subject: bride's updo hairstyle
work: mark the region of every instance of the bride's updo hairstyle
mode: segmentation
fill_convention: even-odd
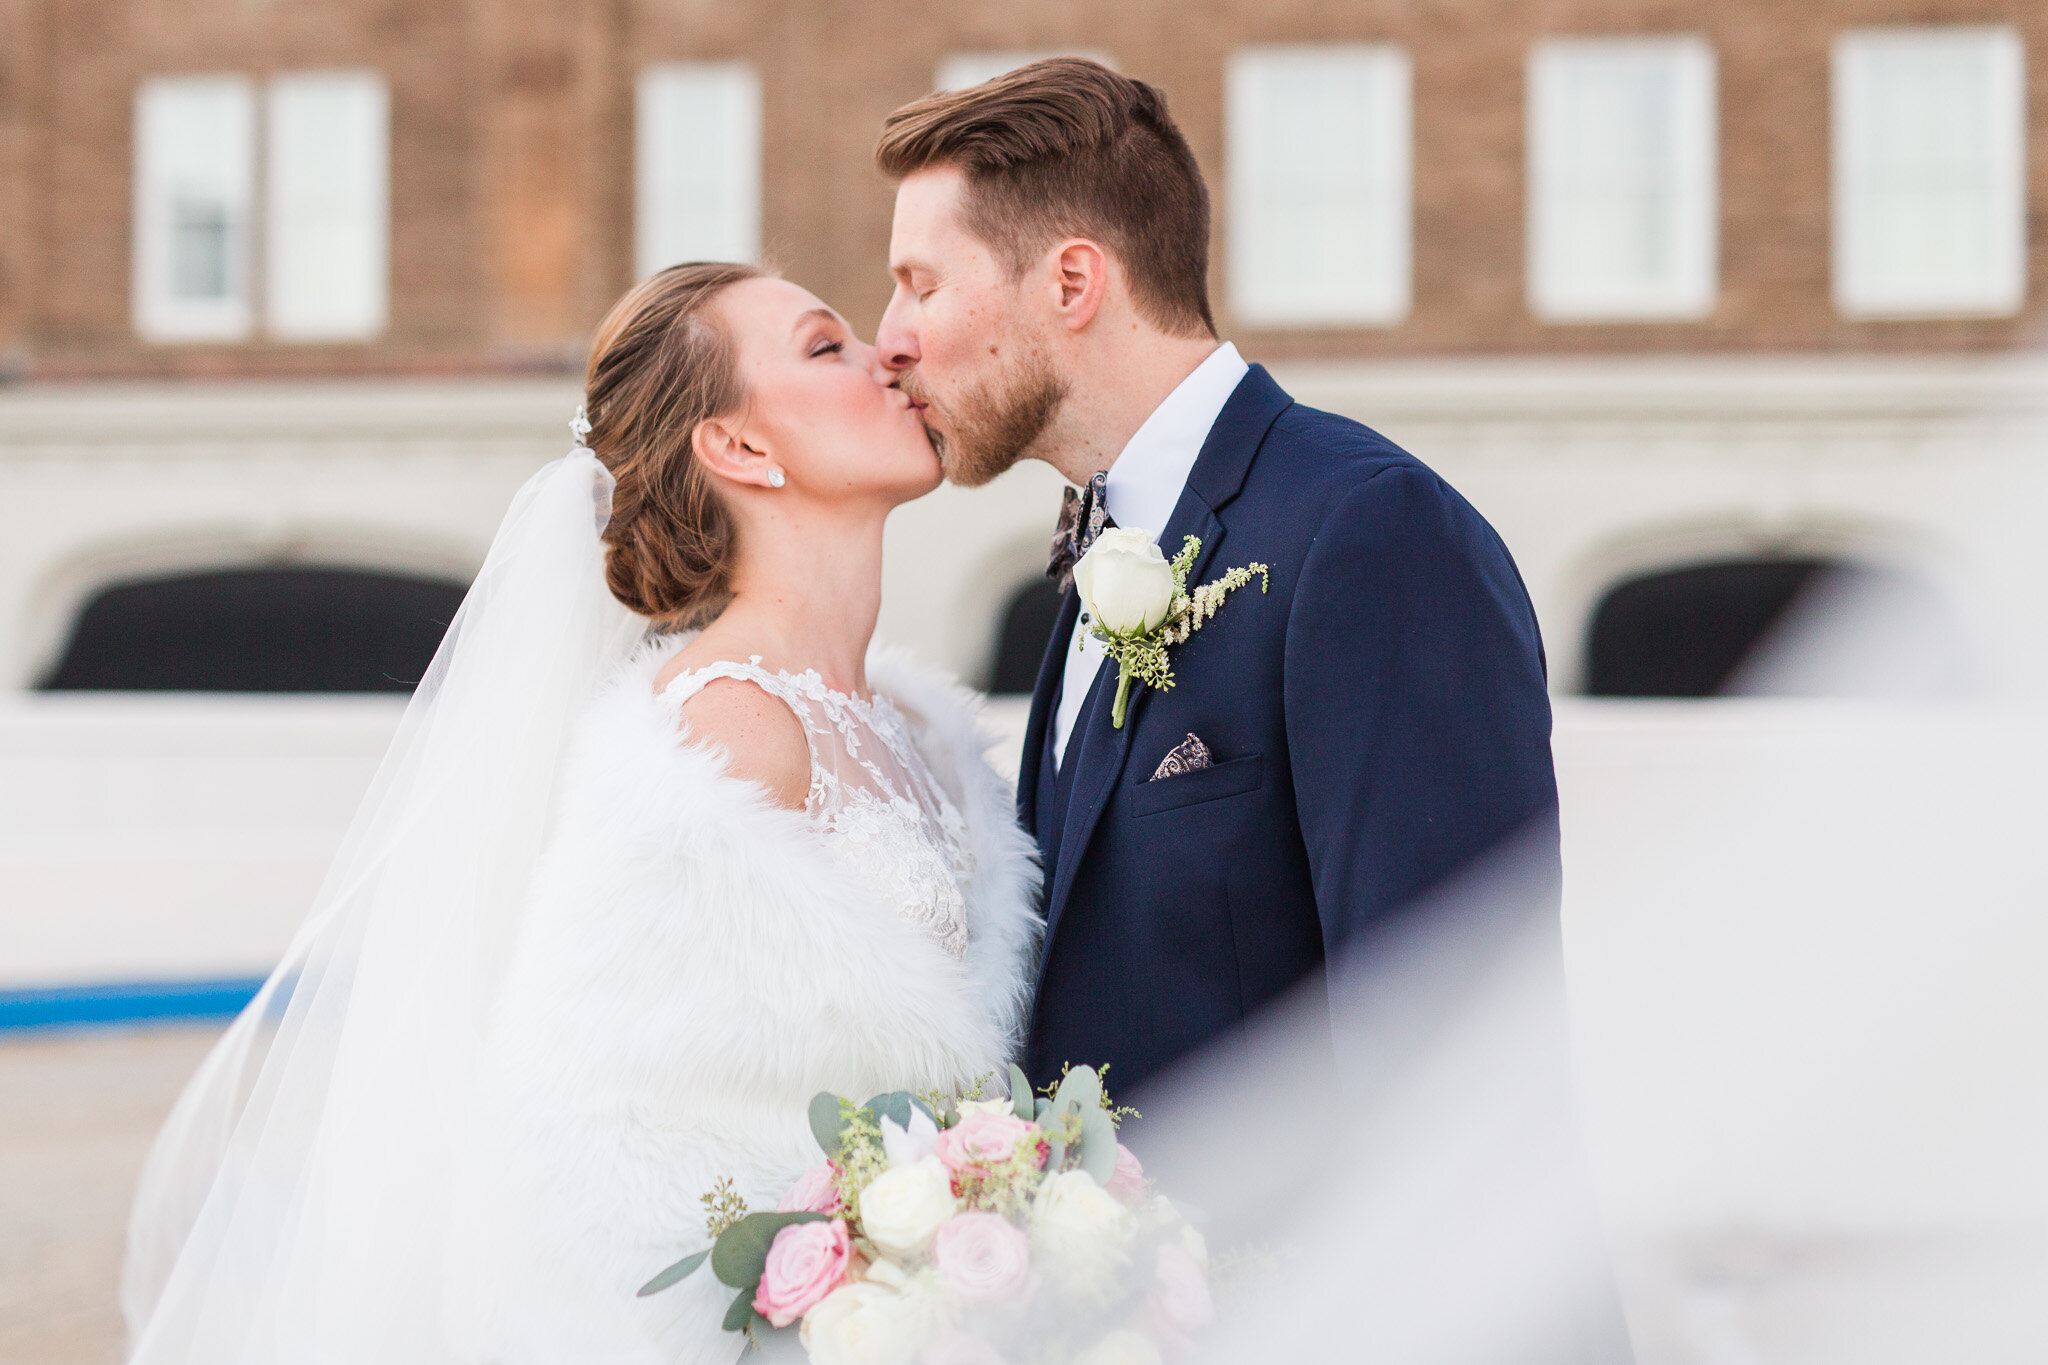
[[[700,422],[738,412],[746,400],[732,339],[712,304],[726,288],[765,273],[742,263],[675,264],[652,275],[624,295],[601,324],[592,348],[586,378],[587,444],[615,478],[611,518],[605,530],[607,586],[626,607],[669,628],[701,624],[722,609],[729,597],[735,538],[733,521],[693,450],[692,437]]]

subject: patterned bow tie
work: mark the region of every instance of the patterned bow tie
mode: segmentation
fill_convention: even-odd
[[[1089,480],[1084,490],[1078,491],[1070,486],[1065,490],[1058,524],[1050,549],[1047,575],[1063,594],[1071,586],[1074,566],[1087,551],[1102,531],[1115,525],[1107,514],[1105,502],[1106,471],[1098,471]]]

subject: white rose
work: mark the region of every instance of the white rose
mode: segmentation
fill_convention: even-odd
[[[869,1240],[886,1255],[904,1258],[920,1255],[936,1230],[960,1208],[951,1188],[951,1174],[936,1156],[928,1156],[910,1165],[894,1168],[876,1177],[859,1193],[860,1224]]]
[[[1155,630],[1164,622],[1173,601],[1173,582],[1169,564],[1148,530],[1113,528],[1102,531],[1074,568],[1074,578],[1084,604],[1096,621],[1115,634]]]
[[[917,1321],[897,1291],[875,1283],[862,1282],[841,1286],[809,1310],[804,1319],[798,1336],[813,1365],[901,1365],[911,1358],[918,1344]]]
[[[1015,1117],[1014,1101],[1010,1099],[996,1099],[994,1100],[974,1100],[960,1101],[958,1105],[959,1116],[963,1119],[977,1113],[1001,1117]]]
[[[893,1289],[901,1290],[911,1281],[907,1271],[895,1261],[882,1258],[868,1262],[858,1273],[860,1279]]]
[[[1130,1208],[1105,1191],[1086,1171],[1071,1171],[1046,1177],[1034,1201],[1029,1229],[1035,1260],[1055,1283],[1069,1291],[1106,1296],[1113,1291],[1116,1272],[1125,1259],[1134,1221]]]
[[[1124,1329],[1109,1333],[1074,1358],[1073,1365],[1163,1365],[1163,1356],[1157,1345],[1140,1332]]]

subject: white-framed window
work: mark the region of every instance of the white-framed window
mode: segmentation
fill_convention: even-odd
[[[253,328],[251,227],[256,157],[255,86],[240,74],[150,78],[139,87],[135,109],[134,220],[134,318],[138,331],[147,339],[165,341],[224,341],[245,338]]]
[[[953,53],[943,58],[936,71],[934,91],[964,90],[1033,62],[1056,56],[1082,57],[1113,68],[1115,64],[1107,53],[1097,49],[1046,48],[982,51]]]
[[[2025,58],[2020,37],[2010,26],[1955,26],[1850,31],[1837,36],[1833,57],[1833,277],[1836,306],[1846,316],[1857,318],[2008,315],[2022,308],[2026,284]]]
[[[281,74],[269,85],[266,172],[266,318],[270,334],[285,340],[342,340],[372,338],[385,329],[388,294],[388,98],[384,81],[373,71],[323,71]]]
[[[389,117],[385,82],[375,71],[284,72],[271,80],[259,105],[258,82],[240,74],[155,77],[140,85],[135,110],[134,320],[143,338],[164,342],[238,341],[262,332],[287,341],[363,340],[383,332],[388,311]],[[259,142],[263,151],[259,193]]]
[[[1709,43],[1693,36],[1554,39],[1537,44],[1530,58],[1528,88],[1528,289],[1531,308],[1540,319],[1555,321],[1700,318],[1710,314],[1716,302],[1718,234],[1716,62]]]
[[[1406,51],[1385,44],[1246,47],[1232,54],[1226,72],[1227,279],[1232,314],[1239,323],[1256,326],[1380,326],[1398,323],[1409,313],[1412,291],[1412,70]]]
[[[758,261],[761,247],[761,85],[753,66],[736,62],[663,63],[643,69],[638,80],[636,118],[636,270],[641,277],[678,262],[691,260]]]

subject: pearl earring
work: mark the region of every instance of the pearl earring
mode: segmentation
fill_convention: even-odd
[[[771,469],[768,474],[768,483],[770,487],[779,489],[785,485],[786,479],[784,473],[779,469]]]

